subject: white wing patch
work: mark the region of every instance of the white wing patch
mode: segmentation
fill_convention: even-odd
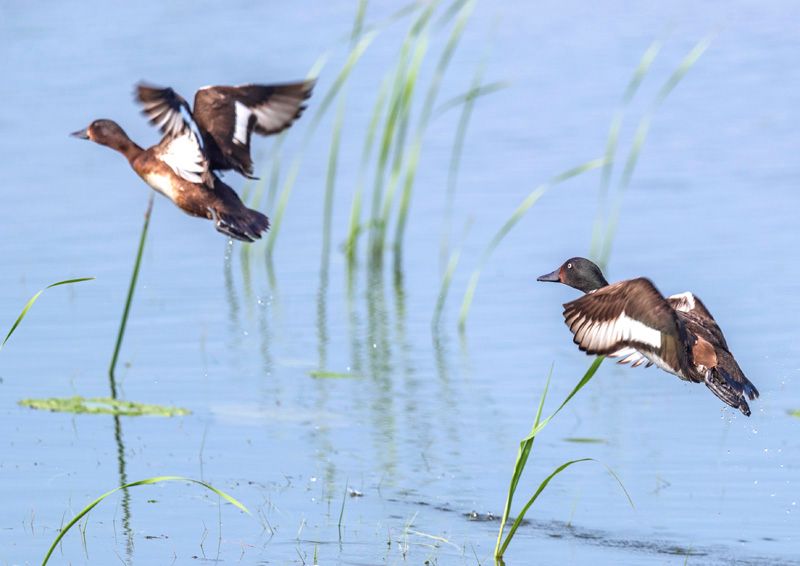
[[[624,311],[615,319],[600,321],[592,320],[577,311],[565,321],[574,334],[575,340],[584,349],[590,352],[602,352],[618,346],[625,342],[634,342],[646,345],[658,350],[661,346],[661,333],[639,321],[627,316]],[[632,352],[626,352],[625,357],[629,356]],[[627,350],[624,348],[614,353]]]
[[[247,145],[250,118],[253,114],[253,111],[247,106],[236,100],[234,104],[235,112],[235,126],[233,142],[242,145]]]
[[[674,310],[685,312],[690,312],[695,308],[696,304],[694,295],[690,292],[683,292],[685,293],[676,294],[669,297],[668,298]]]
[[[260,128],[267,132],[271,132],[282,129],[292,122],[295,118],[302,101],[297,98],[279,95],[273,95],[266,103],[252,108]]]
[[[159,157],[165,163],[180,177],[192,183],[203,184],[203,176],[207,169],[207,161],[196,136],[192,130],[187,130],[184,134],[171,139]]]

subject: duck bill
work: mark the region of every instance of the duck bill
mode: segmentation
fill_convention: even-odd
[[[82,129],[68,134],[72,137],[80,139],[89,140],[90,138],[87,129]]]
[[[560,273],[560,267],[552,272],[541,276],[537,278],[537,281],[548,282],[561,282]]]

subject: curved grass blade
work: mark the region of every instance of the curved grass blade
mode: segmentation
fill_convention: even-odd
[[[709,36],[698,42],[682,61],[659,90],[648,111],[639,122],[629,154],[620,180],[616,205],[610,217],[601,252],[598,259],[601,265],[605,265],[610,257],[612,243],[615,236],[619,218],[622,200],[627,190],[649,130],[653,115],[711,44],[712,38]]]
[[[456,250],[451,254],[444,274],[442,280],[431,324],[433,330],[436,330],[439,326],[443,309],[445,304],[448,293],[452,280],[453,275],[457,267],[460,257],[460,250]]]
[[[507,234],[534,204],[552,187],[572,178],[602,166],[605,161],[601,158],[588,161],[578,166],[565,171],[554,177],[549,181],[537,187],[523,200],[503,226],[499,229],[486,248],[481,256],[478,266],[472,274],[462,303],[459,320],[459,329],[463,332],[474,295],[482,270],[495,248],[499,245]]]
[[[578,463],[591,461],[599,463],[605,467],[617,482],[628,500],[631,507],[635,509],[633,502],[628,492],[617,475],[606,465],[592,458],[583,458],[568,461],[558,467],[542,481],[533,495],[523,507],[515,519],[499,550],[496,549],[495,556],[501,559],[518,528],[521,524],[527,512],[547,486],[553,478],[571,466]]]
[[[613,117],[606,144],[605,161],[602,172],[598,208],[594,226],[590,253],[590,257],[596,259],[600,251],[602,237],[601,232],[604,211],[608,194],[619,135],[627,108],[631,102],[661,49],[663,43],[657,40],[653,42],[643,54],[638,66],[630,80],[621,99],[620,106]]]
[[[355,66],[377,35],[377,29],[363,34],[353,47],[333,83],[323,98],[321,103],[311,121],[303,139],[302,148],[306,147],[322,118],[350,76]],[[274,216],[267,245],[267,255],[272,256],[288,202],[302,161],[302,153],[294,158],[280,194]]]
[[[592,363],[583,376],[555,412],[545,419],[541,419],[545,401],[548,391],[553,369],[551,366],[537,410],[532,431],[524,438],[520,442],[517,456],[498,533],[495,550],[497,554],[500,547],[503,533],[508,520],[513,500],[518,484],[528,460],[536,436],[550,421],[592,378],[604,359],[600,356]]]
[[[472,87],[462,94],[454,97],[446,101],[436,108],[433,115],[434,119],[439,117],[446,113],[450,110],[473,100],[493,93],[510,87],[512,83],[508,81],[495,81],[482,85],[473,83]]]
[[[2,349],[25,317],[30,309],[40,296],[45,290],[59,286],[93,280],[96,279],[93,277],[84,277],[60,281],[47,286],[39,291],[29,299],[23,308],[20,314],[15,321],[0,345],[0,351]]]
[[[180,481],[194,483],[203,487],[213,492],[233,505],[245,513],[250,514],[249,510],[240,502],[225,492],[206,483],[195,479],[178,476],[159,476],[124,484],[105,493],[97,498],[84,508],[63,527],[51,545],[42,562],[42,566],[46,566],[53,552],[59,543],[69,530],[82,518],[101,502],[111,495],[120,490],[143,485],[148,485],[170,481]]]
[[[510,514],[510,510],[517,487],[532,449],[534,438],[521,440],[519,446],[514,469],[509,487],[496,542],[495,553],[497,556],[502,540],[502,536]],[[540,421],[546,397],[548,392],[553,369],[551,365],[540,400],[537,410],[534,422],[533,429],[537,427]]]
[[[542,421],[536,424],[531,432],[523,441],[534,438],[567,404],[593,377],[604,359],[601,355],[595,359],[579,382],[556,410],[552,414]]]

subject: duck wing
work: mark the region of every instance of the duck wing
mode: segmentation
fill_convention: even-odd
[[[690,292],[685,292],[668,297],[667,301],[683,320],[689,320],[705,329],[714,339],[721,346],[727,350],[728,346],[722,331],[713,316],[700,299]]]
[[[289,127],[302,113],[306,107],[304,101],[310,97],[315,81],[309,80],[299,82],[271,85],[211,86],[198,90],[195,96],[193,113],[200,129],[206,137],[212,169],[233,169],[247,177],[252,177],[253,167],[250,152],[250,140],[253,132],[266,136],[280,132]]]
[[[158,128],[164,136],[156,151],[157,156],[163,161],[178,175],[189,182],[202,184],[211,189],[215,185],[210,173],[211,168],[203,144],[203,138],[186,100],[169,87],[164,88],[141,83],[136,86],[136,99],[142,106],[142,113],[148,117],[150,123]]]
[[[685,379],[689,375],[685,328],[668,302],[648,279],[638,278],[606,286],[564,305],[565,322],[574,336],[573,340],[583,352],[591,354],[622,358],[621,363],[632,362],[634,366],[647,362]]]

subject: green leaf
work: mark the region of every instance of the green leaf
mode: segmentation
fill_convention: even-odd
[[[245,513],[250,514],[249,510],[240,502],[225,492],[199,480],[178,476],[158,476],[129,483],[122,485],[107,492],[97,498],[85,507],[63,527],[53,542],[43,560],[42,566],[46,566],[53,552],[59,543],[69,530],[82,518],[101,502],[111,495],[120,490],[143,485],[148,485],[170,481],[180,481],[193,483],[201,486],[213,492],[233,505]]]
[[[4,347],[6,343],[22,321],[30,309],[44,291],[48,289],[63,285],[72,284],[92,280],[94,280],[94,277],[86,277],[82,278],[78,278],[60,281],[52,284],[37,292],[26,304],[8,332],[0,346],[0,350]]]

